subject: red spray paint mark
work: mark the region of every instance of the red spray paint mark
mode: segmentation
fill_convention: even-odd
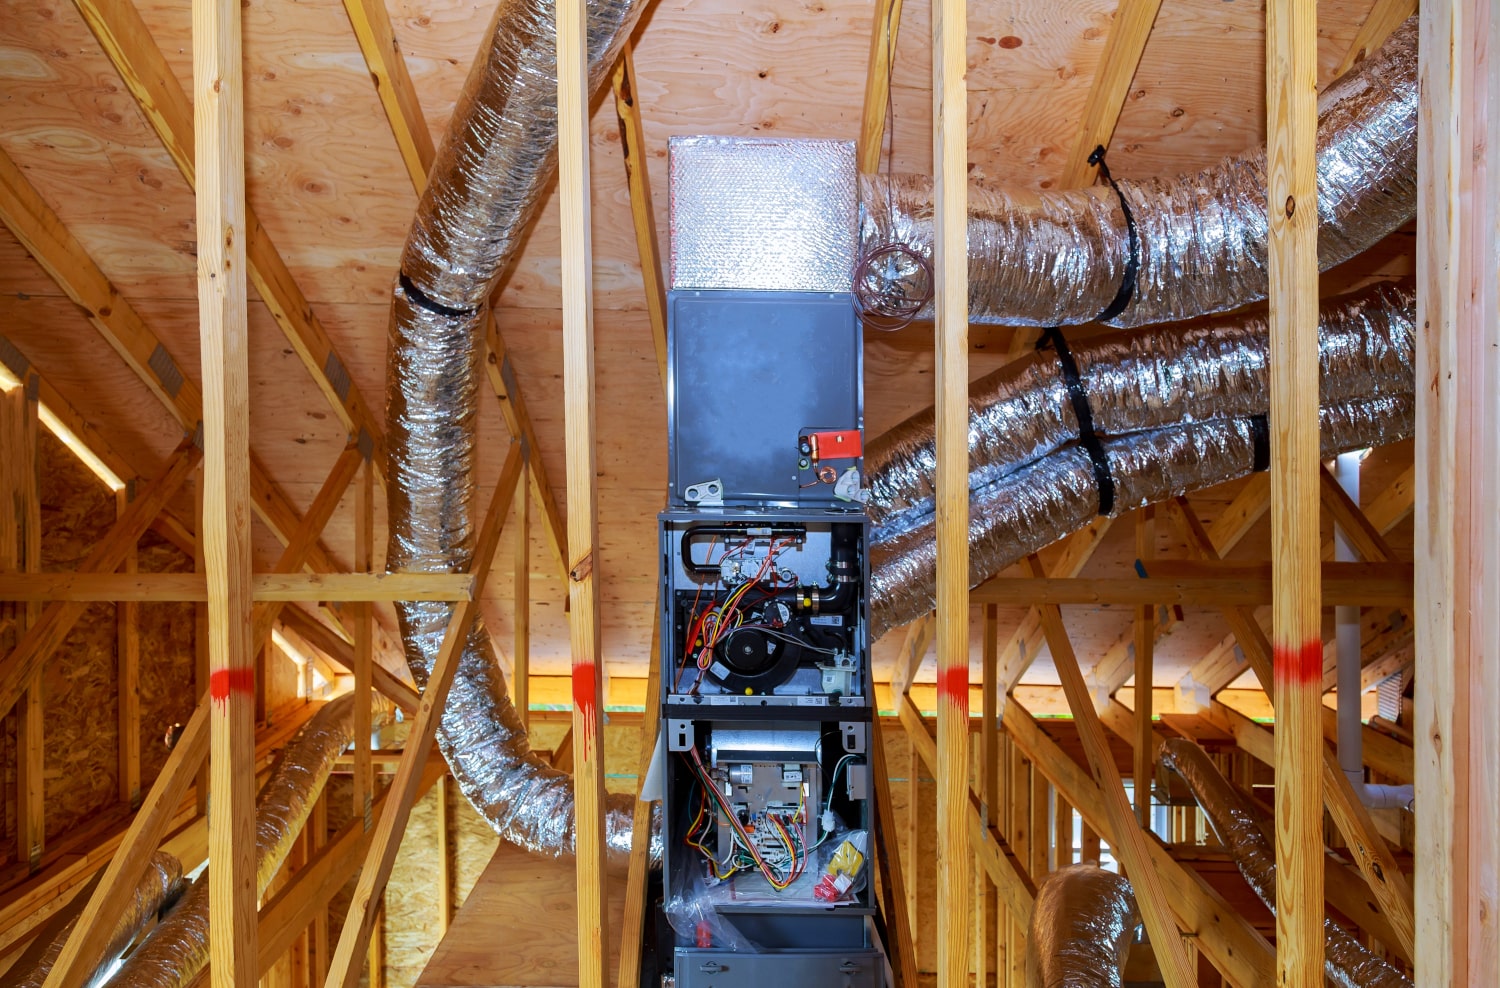
[[[1277,645],[1273,652],[1274,672],[1276,683],[1301,686],[1317,684],[1321,687],[1324,673],[1323,666],[1324,649],[1321,640],[1315,638],[1294,649]]]
[[[573,666],[572,673],[574,711],[581,715],[583,727],[582,738],[575,738],[575,743],[582,742],[579,746],[584,758],[588,759],[592,756],[597,720],[596,702],[597,690],[597,671],[594,663],[581,663]]]
[[[969,694],[969,669],[963,665],[938,670],[937,690],[940,703],[949,703],[958,704],[966,711],[968,706]]]
[[[254,668],[217,669],[210,674],[210,695],[215,702],[222,703],[226,702],[232,694],[251,694],[254,689]]]

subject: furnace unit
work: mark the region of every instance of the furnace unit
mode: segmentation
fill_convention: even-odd
[[[861,331],[848,290],[856,252],[854,147],[845,142],[678,138],[671,143],[672,283],[668,306],[669,508],[660,516],[662,781],[664,842],[663,911],[673,936],[670,964],[658,949],[663,975],[680,988],[825,985],[882,988],[889,972],[875,932],[872,889],[874,796],[869,759],[875,704],[870,670],[868,529],[861,478],[863,431]]]

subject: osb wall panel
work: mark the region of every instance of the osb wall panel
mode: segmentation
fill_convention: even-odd
[[[192,714],[199,691],[195,678],[195,609],[193,604],[141,604],[139,611],[140,666],[139,677],[142,791],[148,789],[159,773],[169,753],[163,738],[169,726],[187,721]],[[174,546],[149,531],[141,542],[138,564],[141,572],[192,572],[192,560]]]
[[[50,841],[114,802],[118,798],[117,761],[116,618],[113,604],[92,604],[43,669],[46,837]],[[49,572],[74,570],[116,520],[115,498],[49,433],[40,436],[42,539],[42,567]]]

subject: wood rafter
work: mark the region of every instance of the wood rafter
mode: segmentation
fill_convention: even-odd
[[[1100,62],[1095,72],[1078,137],[1065,165],[1060,187],[1064,189],[1081,187],[1091,181],[1095,168],[1088,160],[1096,147],[1109,145],[1121,110],[1160,9],[1161,0],[1122,0],[1115,14]]]
[[[1334,77],[1341,76],[1359,62],[1378,49],[1395,29],[1417,11],[1417,0],[1376,0],[1354,37],[1349,49],[1335,70]]]
[[[266,231],[247,204],[245,208],[245,236],[236,241],[245,247],[251,281],[303,364],[351,435],[368,434],[383,472],[385,460],[383,431],[313,310]],[[75,0],[75,5],[190,187],[197,188],[198,175],[194,162],[194,111],[191,103],[131,0]]]
[[[891,100],[890,79],[897,46],[902,9],[902,0],[875,0],[865,84],[860,134],[857,147],[857,166],[862,173],[873,174],[879,171],[886,124]]]
[[[0,218],[70,299],[87,313],[92,324],[190,435],[195,433],[203,418],[202,392],[119,290],[111,283],[13,161],[0,150]],[[252,456],[253,508],[283,542],[291,539],[301,521],[291,502]],[[336,568],[331,556],[320,544],[311,548],[310,565],[325,572]],[[89,429],[90,449],[106,448]]]

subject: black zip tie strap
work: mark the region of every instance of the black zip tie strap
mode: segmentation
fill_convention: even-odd
[[[1126,198],[1111,174],[1105,160],[1106,148],[1101,144],[1096,147],[1087,160],[1090,165],[1097,165],[1100,175],[1116,194],[1126,221],[1129,253],[1123,278],[1116,295],[1109,305],[1096,317],[1096,321],[1104,322],[1117,316],[1127,307],[1133,296],[1140,264],[1140,242],[1136,223]]]
[[[415,285],[403,271],[398,274],[398,280],[401,287],[413,303],[426,310],[449,318],[466,318],[473,315],[478,309],[462,309],[451,307],[430,298]]]
[[[1115,485],[1104,448],[1094,428],[1091,408],[1076,362],[1059,327],[1051,327],[1044,330],[1036,348],[1040,350],[1050,346],[1055,350],[1078,425],[1078,442],[1090,458],[1099,494],[1099,514],[1106,517],[1112,513],[1115,497]]]
[[[1270,466],[1270,442],[1268,418],[1266,415],[1257,415],[1250,418],[1253,447],[1253,462],[1252,471],[1257,472],[1263,472],[1268,470]]]

